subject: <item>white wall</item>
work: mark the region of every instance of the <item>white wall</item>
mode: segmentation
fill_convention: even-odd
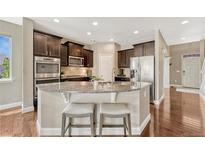
[[[164,60],[164,71],[163,69],[164,73],[164,88],[170,88],[170,64],[169,66],[170,62],[170,57],[165,57]]]
[[[31,20],[24,18],[23,19],[23,112],[32,111],[33,109],[33,23]]]
[[[166,50],[167,50],[169,54],[169,50],[168,47],[160,31],[158,29],[155,34],[155,99],[156,101],[154,102],[158,103],[160,102],[164,95],[164,87],[163,79],[164,72],[163,74],[164,60],[164,55],[163,51]]]
[[[22,26],[6,22],[0,20],[0,34],[3,34],[8,35],[12,37],[12,75],[13,81],[4,83],[0,82],[0,104],[2,108],[6,108],[6,106],[13,106],[10,104],[16,103],[19,105],[21,104],[22,100]]]

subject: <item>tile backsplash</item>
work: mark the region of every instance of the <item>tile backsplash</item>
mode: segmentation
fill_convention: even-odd
[[[78,75],[87,76],[87,72],[91,70],[92,72],[92,68],[80,67],[61,67],[61,72],[65,72],[64,73],[65,76],[69,76]]]

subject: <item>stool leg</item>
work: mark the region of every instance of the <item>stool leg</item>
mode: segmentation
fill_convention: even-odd
[[[96,137],[96,131],[97,121],[97,117],[96,119],[97,115],[96,109],[97,109],[96,105],[95,103],[94,112],[93,120],[94,122],[94,132]]]
[[[131,128],[131,121],[130,114],[127,114],[127,118],[128,128],[129,137],[130,136],[132,135]]]
[[[68,127],[69,131],[69,137],[71,137],[71,132],[72,134],[71,130],[72,132],[72,125],[71,127],[72,123],[72,119],[73,118],[69,117],[69,129]]]
[[[62,123],[61,132],[61,136],[64,137],[65,133],[65,129],[66,117],[63,113],[62,116]]]
[[[94,115],[92,114],[90,114],[90,122],[91,132],[91,136],[94,137],[95,136],[94,129]]]
[[[126,138],[126,117],[123,117],[123,121],[124,129],[124,135]]]
[[[102,136],[102,132],[103,122],[103,114],[100,114],[100,121],[99,132],[99,136]]]

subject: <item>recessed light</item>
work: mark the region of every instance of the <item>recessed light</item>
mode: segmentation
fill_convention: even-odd
[[[137,34],[140,32],[136,30],[132,33]]]
[[[91,32],[87,32],[87,35],[91,35]]]
[[[181,40],[185,40],[186,38],[185,37],[181,37]]]
[[[189,23],[189,21],[187,20],[185,20],[180,23],[183,24],[183,25]]]
[[[95,26],[99,25],[98,24],[97,20],[96,22],[95,20],[92,24]]]
[[[109,41],[112,42],[115,40],[112,38],[110,38]]]
[[[61,22],[60,21],[59,19],[55,18],[53,21],[57,23]]]

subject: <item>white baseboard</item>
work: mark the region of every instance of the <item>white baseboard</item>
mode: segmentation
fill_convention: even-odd
[[[38,121],[36,123],[37,127],[37,131],[39,136],[60,136],[61,134],[61,128],[42,128]],[[140,135],[149,122],[151,118],[151,115],[149,114],[142,123],[139,127],[136,127],[132,128],[132,134],[135,135]],[[125,132],[123,132],[123,128],[103,128],[103,135],[121,135]],[[90,134],[90,128],[72,128],[72,135],[86,135]],[[96,132],[98,135],[99,129],[97,127]]]
[[[170,88],[171,86],[174,87],[184,87],[182,85],[174,84],[170,84]]]
[[[18,107],[22,106],[22,102],[14,102],[16,103],[11,103],[3,105],[0,106],[0,110],[10,109],[11,108]]]
[[[189,93],[195,94],[199,94],[199,89],[189,88],[177,87],[176,91],[178,92]]]
[[[165,96],[164,94],[159,98],[161,99],[155,100],[154,101],[155,106],[156,105],[160,105],[160,103],[164,100]]]
[[[26,113],[34,111],[34,107],[32,106],[28,106],[30,107],[22,107],[22,113]]]

